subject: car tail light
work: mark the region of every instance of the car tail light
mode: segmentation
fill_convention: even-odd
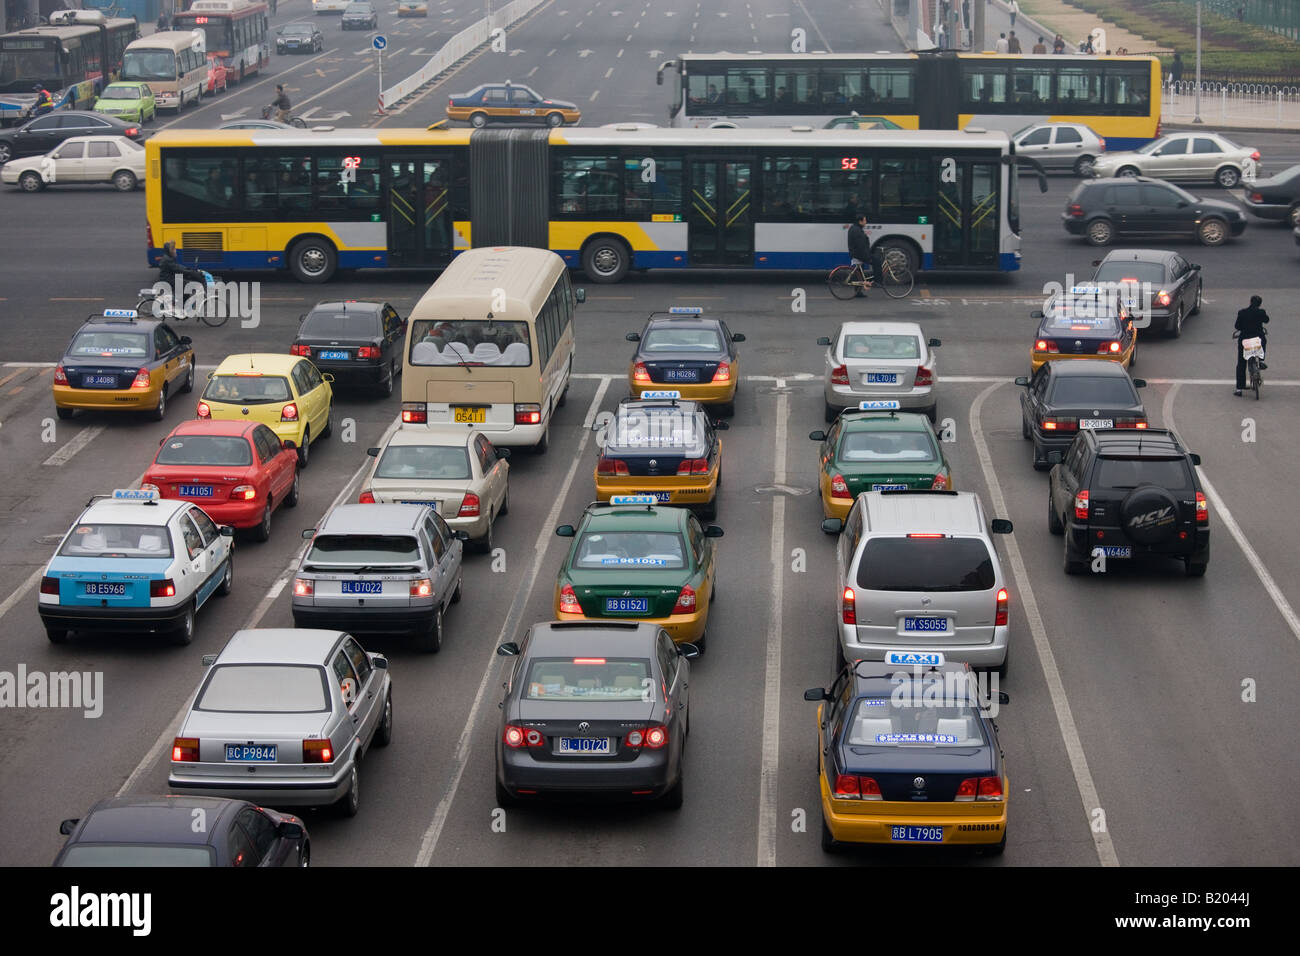
[[[1002,588],[998,590],[996,598],[996,605],[995,626],[1006,626],[1008,623],[1009,609],[1009,594],[1006,588]]]
[[[1082,205],[1078,203],[1071,203],[1067,209],[1067,214],[1073,218],[1083,218],[1084,212]]]
[[[515,424],[526,425],[539,424],[541,420],[541,405],[534,403],[522,403],[514,405],[514,418]]]
[[[926,386],[932,386],[934,382],[933,371],[923,366],[917,368],[914,381],[914,385],[919,387]]]
[[[679,465],[677,472],[677,476],[700,475],[707,475],[710,469],[707,459],[683,459]]]
[[[581,666],[604,666],[607,662],[607,658],[587,657],[573,658],[573,664]]]
[[[625,476],[629,475],[627,463],[623,460],[607,458],[602,456],[598,461],[597,472],[598,476]]]
[[[232,499],[247,501],[256,499],[256,488],[252,485],[240,485],[232,489],[231,496]]]
[[[130,387],[133,389],[147,389],[151,387],[151,380],[149,372],[147,368],[142,367],[138,371]]]
[[[159,485],[152,483],[144,482],[146,483],[142,483],[139,490],[143,492],[153,492],[162,497],[162,490]]]
[[[64,367],[62,365],[58,365],[55,370],[54,374],[53,383],[56,385],[62,385],[66,386],[69,384]]]
[[[958,786],[954,800],[956,802],[974,802],[979,790],[979,778],[964,778]]]
[[[433,591],[431,579],[427,578],[413,580],[410,582],[409,591],[409,596],[423,598],[433,596]]]
[[[169,578],[150,580],[150,598],[160,598],[173,597],[177,594],[174,582]]]
[[[568,613],[579,614],[583,613],[575,592],[570,584],[565,584],[561,589],[559,601],[559,609],[561,613]]]
[[[1115,419],[1115,428],[1125,428],[1144,429],[1148,427],[1148,422],[1143,418],[1128,417],[1124,418],[1119,418]]]
[[[978,782],[978,801],[1000,801],[1004,799],[1001,778],[996,776],[981,777]]]
[[[865,776],[859,776],[859,785],[862,799],[867,800],[882,800],[883,796],[878,783],[873,777]]]
[[[132,126],[127,128],[123,131],[122,135],[133,138],[139,135],[140,133],[139,127]],[[1256,153],[1256,158],[1259,156]]]
[[[906,538],[913,539],[938,539],[946,536],[942,533],[908,533]]]
[[[633,371],[633,381],[640,383],[649,383],[652,381],[646,365],[642,362],[636,362]]]
[[[1056,341],[1040,339],[1035,342],[1034,350],[1038,352],[1055,353],[1059,353],[1059,347]]]
[[[1251,159],[1257,162],[1261,159],[1260,151],[1256,150],[1251,153]]]
[[[452,108],[454,104],[454,100],[450,97],[448,103],[448,108]]]
[[[458,517],[476,517],[480,516],[480,498],[474,493],[470,492],[466,492],[458,512]]]
[[[146,224],[146,239],[147,247],[152,249],[154,246],[152,235],[152,229],[150,224]]]
[[[371,490],[362,491],[359,497],[358,503],[369,504],[377,503]]]
[[[1159,139],[1162,135],[1162,120],[1157,119],[1157,127],[1155,133],[1155,138]]]
[[[1098,139],[1099,150],[1103,152],[1106,150],[1106,140],[1100,136]]]
[[[58,577],[48,576],[43,576],[41,580],[40,591],[41,594],[53,595],[57,596],[60,592]]]
[[[309,579],[296,578],[294,584],[293,594],[297,597],[309,597],[314,596],[314,582]]]
[[[1171,296],[1168,291],[1162,290],[1156,294],[1155,300],[1159,306],[1168,306],[1171,301]]]
[[[1089,514],[1089,491],[1085,489],[1078,492],[1074,498],[1074,515],[1076,520],[1083,521],[1087,521]]]
[[[831,383],[834,385],[849,385],[849,376],[845,365],[833,367],[831,375]]]
[[[851,499],[852,495],[847,485],[845,478],[839,474],[835,474],[831,480],[831,498]]]
[[[427,408],[425,403],[404,403],[401,412],[401,422],[408,423],[423,424],[427,423]]]
[[[516,749],[525,747],[534,748],[542,748],[545,743],[545,738],[541,731],[534,728],[525,728],[514,725],[508,725],[504,728],[503,741],[509,748]]]
[[[932,481],[931,490],[945,490],[948,486],[948,479],[947,475],[941,473],[936,475]]]
[[[316,763],[331,763],[334,756],[330,739],[303,739],[302,744],[302,760],[303,764]]]
[[[1121,343],[1117,341],[1102,342],[1097,349],[1097,354],[1118,354],[1121,350]]]
[[[357,349],[357,357],[363,359],[377,359],[381,357],[381,348],[370,346],[362,346]]]
[[[1042,422],[1042,428],[1046,431],[1078,431],[1078,422],[1077,418],[1069,417],[1059,417],[1057,418],[1045,418]]]
[[[882,800],[882,794],[878,783],[873,777],[848,774],[837,774],[835,784],[833,796],[842,799],[853,799]]]
[[[291,402],[282,407],[281,413],[281,421],[298,421],[298,411],[296,403]]]
[[[176,737],[174,741],[171,760],[175,762],[199,762],[199,739]]]
[[[311,353],[311,349],[309,345],[303,344],[295,344],[291,346],[290,351],[291,355],[297,356],[310,357]]]
[[[1262,193],[1256,191],[1249,193],[1248,197],[1250,201],[1263,204],[1264,200]]]
[[[842,624],[856,625],[856,620],[855,604],[856,598],[854,589],[850,587],[845,587],[842,592],[841,608]]]
[[[673,608],[670,614],[687,614],[694,613],[697,605],[696,598],[696,591],[689,585],[684,585],[680,592]]]
[[[731,368],[728,363],[720,362],[716,369],[712,381],[715,383],[724,383],[731,381]]]
[[[627,734],[624,741],[626,746],[633,749],[644,747],[648,749],[660,749],[667,745],[668,739],[668,727],[661,725],[657,725],[640,730],[633,730]]]
[[[196,409],[197,417],[205,419],[211,416],[210,406],[205,401],[201,401],[197,403]]]
[[[1198,524],[1204,523],[1208,523],[1208,503],[1206,497],[1202,492],[1198,491],[1195,496],[1196,506],[1196,520]]]

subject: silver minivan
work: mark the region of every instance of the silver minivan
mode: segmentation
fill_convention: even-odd
[[[312,542],[301,561],[292,589],[292,610],[295,627],[340,629],[355,633],[414,633],[418,649],[436,653],[442,645],[444,611],[461,598],[463,541],[468,537],[464,531],[453,531],[429,506],[400,504],[350,504],[338,506],[326,516],[319,528],[305,530],[303,536]]]
[[[991,535],[1012,532],[1012,522],[1004,519],[987,520],[978,496],[972,492],[910,490],[861,493],[844,521],[828,518],[821,526],[828,533],[838,533],[837,568],[839,588],[837,622],[839,668],[848,660],[883,660],[888,651],[909,648],[941,651],[946,658],[1007,673],[1009,632],[1009,590]]]

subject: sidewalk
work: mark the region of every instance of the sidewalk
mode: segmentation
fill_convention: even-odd
[[[1038,35],[1044,36],[1050,53],[1053,36],[1059,32],[1066,43],[1066,52],[1076,52],[1094,28],[1100,27],[1105,30],[1107,50],[1113,51],[1124,48],[1131,54],[1168,54],[1173,52],[1159,46],[1154,42],[1122,29],[1062,0],[1019,0],[1021,9],[1017,24],[1025,24],[1024,33],[1017,27],[1017,35],[1021,37],[1024,52],[1028,53]],[[1006,2],[994,0],[986,8],[986,23],[995,20],[1008,26],[988,27],[986,33],[996,40],[998,32],[1010,28]],[[1029,35],[1031,25],[1036,31],[1027,43],[1024,38]]]

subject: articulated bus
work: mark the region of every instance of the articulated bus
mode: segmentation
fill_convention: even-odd
[[[124,18],[108,19],[99,11],[73,10],[54,15],[55,24],[0,35],[0,122],[7,126],[27,118],[36,98],[34,88],[38,84],[51,92],[55,108],[89,109],[105,85],[120,78],[125,48],[139,36],[137,20]]]
[[[189,9],[174,16],[172,27],[175,31],[203,30],[208,58],[224,65],[231,82],[240,82],[246,77],[270,66],[270,52],[268,7],[265,3],[240,0],[194,0]]]
[[[994,273],[1019,269],[1020,243],[1014,154],[1007,135],[996,131],[719,130],[621,129],[504,130],[389,129],[273,131],[163,130],[146,141],[149,262],[155,265],[164,242],[174,239],[187,260],[209,270],[288,269],[303,282],[326,282],[338,268],[441,267],[471,246],[518,245],[549,249],[596,282],[618,282],[631,270],[711,268],[825,270],[848,261],[846,229],[859,211],[867,213],[872,241],[886,254],[906,257],[911,268]]]
[[[1072,122],[1085,124],[1105,139],[1110,150],[1134,149],[1159,136],[1161,78],[1159,60],[1148,56],[998,55],[943,52],[911,54],[685,54],[660,65],[656,81],[665,84],[665,71],[673,71],[668,123],[676,128],[822,126],[849,113],[883,118],[907,129],[965,129],[968,125],[1011,132],[1041,122]]]
[[[207,85],[208,75],[208,62],[204,47],[205,35],[201,30],[189,31],[161,31],[135,41],[125,50],[122,79],[148,83],[155,96],[158,107],[175,109],[178,113],[188,104],[198,104]]]

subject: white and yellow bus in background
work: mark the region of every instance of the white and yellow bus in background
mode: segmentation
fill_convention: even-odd
[[[539,454],[547,449],[551,415],[567,398],[575,350],[574,315],[576,304],[586,299],[583,290],[574,290],[564,261],[551,251],[519,247],[487,247],[466,251],[454,259],[409,314],[402,383],[402,424],[444,426],[460,424],[484,432],[495,445],[533,447]]]
[[[207,85],[208,67],[204,33],[199,30],[187,31],[161,31],[134,41],[125,49],[122,79],[147,83],[154,94],[158,108],[181,110],[187,104],[198,103]]]
[[[345,9],[348,4],[349,0],[312,0],[312,9],[314,13],[341,12]]]

